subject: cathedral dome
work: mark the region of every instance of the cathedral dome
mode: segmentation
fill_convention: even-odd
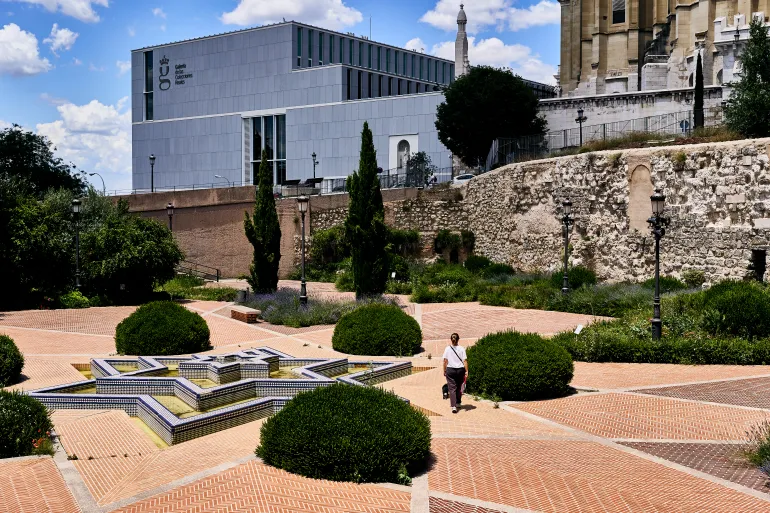
[[[463,9],[464,5],[462,4],[461,4],[459,13],[458,14],[457,18],[457,22],[467,22],[467,18],[465,13]]]

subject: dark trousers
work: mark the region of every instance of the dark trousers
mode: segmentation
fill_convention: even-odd
[[[462,385],[464,381],[465,373],[465,368],[454,368],[448,367],[446,370],[446,376],[451,406],[455,407],[461,402],[462,392]]]

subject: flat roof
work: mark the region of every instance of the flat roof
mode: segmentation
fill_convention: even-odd
[[[424,55],[433,59],[449,63],[454,64],[453,60],[446,59],[416,51],[379,42],[360,36],[349,33],[344,33],[291,20],[289,21],[281,22],[225,32],[217,34],[182,40],[134,49],[130,53],[145,51],[192,42],[215,38],[224,37],[230,35],[274,28],[285,25],[295,25],[304,27],[364,42],[373,43],[383,47],[390,48],[400,51],[410,52],[417,55]]]

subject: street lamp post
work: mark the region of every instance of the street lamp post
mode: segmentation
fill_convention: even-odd
[[[149,157],[151,168],[151,192],[154,192],[154,166],[156,158],[153,153]]]
[[[172,203],[168,203],[166,207],[168,219],[169,230],[173,233],[173,229],[172,220],[174,213],[174,206]]]
[[[79,216],[81,208],[81,201],[77,199],[73,199],[71,205],[73,216],[75,222],[76,236],[76,275],[75,273],[76,281],[76,288],[80,289],[81,285],[80,282],[79,259]]]
[[[313,177],[315,180],[316,176],[316,167],[318,163],[318,162],[316,159],[317,156],[315,152],[313,152],[311,156],[312,156],[313,164]]]
[[[307,304],[307,294],[305,270],[305,216],[308,208],[309,200],[309,196],[301,196],[297,198],[298,209],[301,215],[301,250],[302,256],[301,267],[302,273],[301,280],[300,299],[300,303],[304,308]]]
[[[568,268],[569,246],[569,237],[570,229],[574,222],[573,218],[571,217],[572,209],[572,203],[569,199],[565,199],[562,204],[563,210],[562,222],[563,226],[564,252],[563,275],[562,294],[567,294],[569,291]]]
[[[232,187],[232,185],[231,181],[227,178],[221,175],[215,174],[217,175],[214,175],[215,178],[222,179],[226,180],[228,183],[228,187]]]
[[[577,110],[577,112],[578,116],[574,119],[579,125],[579,144],[582,148],[583,141],[582,134],[582,125],[586,120],[587,122],[587,118],[588,117],[584,116],[584,110],[581,108]]]
[[[665,228],[669,225],[670,219],[663,216],[663,212],[665,204],[665,196],[660,189],[656,189],[654,193],[650,198],[652,207],[652,215],[647,221],[650,226],[651,231],[655,238],[655,261],[654,290],[652,328],[652,336],[653,340],[660,340],[662,332],[662,325],[660,309],[660,274],[659,270],[660,266],[660,256],[659,252],[660,240],[665,234]]]
[[[90,174],[88,175],[92,177],[95,176],[99,176],[100,180],[101,179],[103,186],[103,195],[106,195],[106,188],[105,183],[102,176],[97,172],[88,173]]]

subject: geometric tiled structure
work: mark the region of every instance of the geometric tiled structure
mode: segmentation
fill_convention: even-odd
[[[95,379],[40,389],[29,393],[51,409],[121,409],[130,416],[139,418],[169,445],[178,443],[272,415],[279,410],[297,393],[340,382],[352,385],[372,385],[411,374],[411,362],[349,362],[347,358],[325,359],[296,358],[271,348],[262,347],[221,355],[193,355],[189,357],[121,357],[91,360],[91,371]],[[281,377],[270,377],[274,373],[279,373]]]

